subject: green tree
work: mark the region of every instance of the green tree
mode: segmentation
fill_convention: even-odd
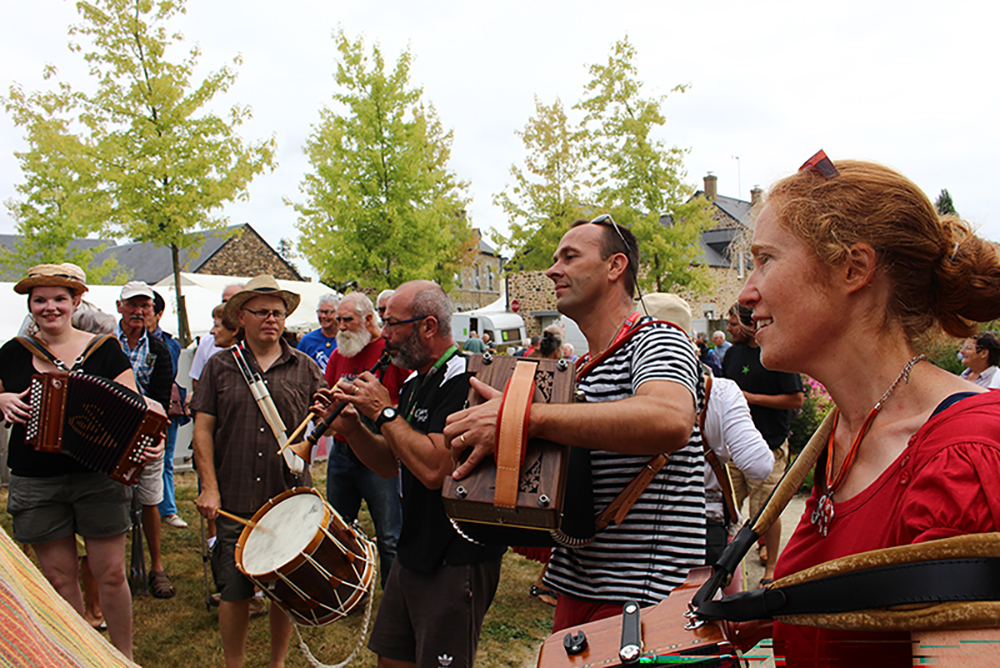
[[[936,208],[940,215],[959,215],[954,205],[951,195],[947,189],[942,189],[942,190],[935,203]]]
[[[87,269],[88,282],[96,283],[123,278],[123,273],[112,259],[98,266],[92,263],[100,248],[84,249],[71,243],[105,231],[103,223],[108,211],[108,199],[100,187],[95,151],[90,138],[74,135],[65,116],[72,107],[74,96],[52,92],[26,95],[21,87],[13,85],[3,103],[17,125],[23,127],[29,144],[28,150],[15,154],[24,169],[25,181],[14,186],[21,199],[13,198],[4,203],[17,223],[19,238],[15,250],[0,249],[0,264],[10,274],[21,275],[34,264],[72,262]],[[46,78],[54,76],[55,69],[46,68]]]
[[[586,188],[580,129],[572,126],[560,99],[549,106],[535,99],[536,112],[522,131],[517,131],[527,152],[523,168],[512,165],[509,171],[515,183],[494,197],[494,203],[502,208],[509,218],[510,236],[494,232],[493,239],[497,245],[512,252],[512,265],[525,270],[547,269],[561,237],[569,228],[570,224],[589,210],[584,203]]]
[[[299,186],[306,201],[293,204],[299,215],[297,226],[301,233],[299,249],[328,284],[353,279],[376,290],[394,286],[411,279],[432,278],[448,290],[458,269],[475,253],[475,241],[464,211],[468,200],[463,192],[465,186],[448,168],[453,133],[444,130],[432,106],[422,103],[423,90],[410,86],[411,53],[404,51],[390,72],[377,43],[367,54],[362,40],[350,41],[341,29],[334,37],[340,55],[335,78],[340,90],[333,97],[337,107],[325,107],[305,147],[312,169]]]
[[[629,226],[639,240],[645,276],[640,282],[659,291],[677,286],[705,287],[708,276],[693,263],[699,256],[698,236],[710,223],[710,205],[701,198],[691,199],[694,190],[683,183],[685,149],[668,146],[653,134],[666,123],[661,109],[666,96],[644,97],[634,60],[636,52],[626,37],[616,43],[606,63],[590,65],[589,69],[592,79],[586,84],[583,98],[575,107],[583,112],[583,138],[590,181],[597,185],[592,197],[598,210],[610,212],[618,223]],[[679,84],[672,92],[683,93],[687,87]]]
[[[86,44],[70,41],[71,51],[82,53],[97,87],[93,93],[79,92],[63,81],[56,90],[26,95],[15,85],[4,102],[17,123],[24,127],[30,150],[17,154],[27,181],[17,188],[23,200],[8,204],[26,238],[38,236],[35,230],[71,229],[78,237],[93,233],[114,235],[171,249],[178,306],[178,336],[185,345],[191,340],[180,282],[180,250],[197,247],[204,238],[191,230],[223,228],[228,220],[216,213],[227,201],[246,198],[249,181],[274,164],[274,138],[247,145],[235,131],[250,116],[250,109],[236,104],[222,117],[204,108],[234,84],[239,58],[196,83],[192,81],[201,51],[196,45],[178,62],[168,59],[168,50],[184,39],[179,33],[167,31],[169,22],[184,11],[184,0],[81,0],[77,4],[83,22],[70,28],[71,39],[82,38]],[[56,174],[52,161],[64,168]]]

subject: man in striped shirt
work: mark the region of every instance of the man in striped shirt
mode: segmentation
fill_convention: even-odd
[[[576,221],[560,242],[547,276],[554,282],[558,311],[576,321],[588,342],[589,353],[580,363],[596,360],[578,384],[588,404],[534,404],[531,409],[527,436],[591,449],[595,511],[603,510],[658,452],[669,454],[669,459],[637,499],[622,522],[599,531],[592,544],[579,548],[555,548],[544,582],[560,594],[554,621],[555,630],[619,614],[625,601],[633,598],[646,606],[664,598],[685,579],[688,570],[705,562],[705,493],[701,437],[694,422],[704,396],[697,358],[684,333],[666,325],[652,324],[633,309],[639,253],[636,238],[606,215],[592,221]],[[456,479],[464,478],[493,448],[500,393],[473,379],[472,384],[491,401],[450,416],[445,433],[454,448],[473,447],[468,459],[453,474]],[[639,325],[641,329],[630,337],[625,334]]]

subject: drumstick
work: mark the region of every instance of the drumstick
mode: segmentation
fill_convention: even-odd
[[[261,526],[257,523],[251,520],[246,519],[239,516],[220,509],[217,509],[218,514],[230,519],[238,522],[253,529],[258,530],[265,534],[276,538],[276,534],[272,531]]]

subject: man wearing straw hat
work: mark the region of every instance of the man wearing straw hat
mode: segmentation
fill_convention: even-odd
[[[249,621],[249,602],[254,593],[253,585],[235,566],[235,544],[244,525],[217,513],[221,509],[248,519],[271,498],[292,487],[312,484],[307,466],[300,476],[290,471],[279,451],[277,439],[250,391],[232,350],[224,350],[211,357],[203,370],[190,407],[196,411],[193,440],[196,465],[201,476],[202,491],[196,502],[202,516],[216,521],[217,539],[211,555],[221,596],[219,622],[227,666],[242,666]],[[317,365],[305,355],[287,345],[282,338],[285,320],[299,305],[300,295],[281,289],[275,278],[260,274],[226,302],[226,314],[241,325],[246,337],[240,349],[247,364],[262,377],[283,424],[294,427],[306,416],[312,395],[327,385]],[[283,665],[291,632],[290,619],[276,606],[270,606],[270,665]]]

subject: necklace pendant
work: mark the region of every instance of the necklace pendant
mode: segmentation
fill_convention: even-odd
[[[813,525],[817,527],[818,533],[823,537],[828,535],[830,525],[834,517],[834,508],[832,492],[828,491],[821,496],[813,513],[810,520]]]

